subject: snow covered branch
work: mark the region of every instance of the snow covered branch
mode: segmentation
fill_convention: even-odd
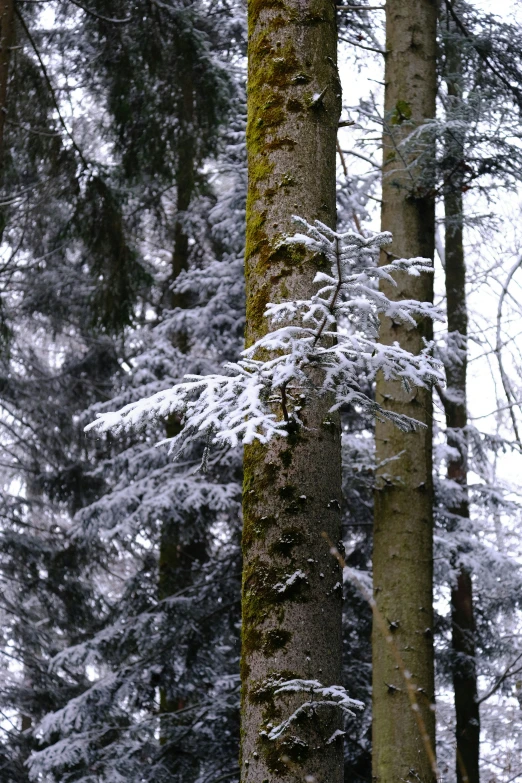
[[[276,726],[272,726],[268,732],[261,732],[270,740],[278,740],[294,722],[299,720],[303,717],[313,718],[316,710],[323,707],[338,707],[345,716],[354,716],[353,709],[363,710],[364,706],[362,702],[350,698],[345,688],[339,685],[324,686],[319,682],[314,680],[294,679],[270,684],[274,687],[273,696],[288,693],[305,693],[309,695],[308,700],[303,703],[285,720]],[[341,736],[345,733],[339,730],[328,740],[327,744],[333,741],[337,736]]]
[[[272,328],[259,340],[244,351],[238,361],[224,365],[224,374],[188,376],[170,389],[130,404],[115,412],[102,413],[85,430],[120,431],[143,425],[148,421],[178,415],[182,421],[182,432],[169,442],[177,452],[194,439],[203,438],[209,443],[235,445],[257,440],[264,444],[276,435],[287,436],[289,424],[300,425],[299,412],[309,394],[328,394],[332,396],[332,411],[349,404],[383,419],[389,419],[402,429],[411,430],[419,426],[415,420],[383,409],[362,389],[380,372],[388,379],[400,380],[407,390],[443,381],[441,365],[432,355],[431,345],[426,345],[420,354],[413,355],[396,344],[384,345],[378,342],[379,318],[383,316],[415,328],[418,318],[442,318],[430,303],[411,300],[392,301],[379,289],[378,282],[384,279],[395,286],[393,273],[400,271],[416,276],[432,271],[431,263],[424,258],[400,259],[379,267],[377,258],[380,248],[392,240],[388,232],[366,238],[354,232],[337,233],[318,221],[313,226],[295,216],[303,232],[284,239],[282,243],[305,245],[317,257],[327,260],[330,272],[319,271],[314,279],[318,289],[310,299],[268,304],[265,314]]]

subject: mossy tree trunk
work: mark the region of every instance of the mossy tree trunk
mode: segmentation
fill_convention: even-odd
[[[291,726],[277,741],[268,738],[269,729],[279,724],[308,698],[303,694],[284,697],[274,694],[275,682],[297,678],[317,681],[325,685],[341,684],[341,570],[324,535],[337,545],[340,535],[341,469],[339,416],[329,414],[330,400],[309,389],[292,390],[294,395],[301,395],[300,425],[289,425],[288,436],[265,445],[255,444],[245,447],[243,508],[242,699],[241,778],[244,783],[302,782],[341,783],[343,776],[343,747],[339,710],[320,707]],[[251,344],[268,330],[263,310],[268,302],[309,297],[315,289],[313,280],[322,259],[312,258],[306,249],[280,245],[281,238],[295,232],[292,214],[335,226],[335,172],[336,140],[342,93],[337,73],[335,4],[330,0],[249,0],[248,131],[248,181],[246,271],[247,299],[246,343]],[[283,405],[274,402],[274,412],[283,418]]]
[[[463,193],[465,185],[465,132],[456,125],[445,137],[444,169],[446,173],[444,187],[445,229],[445,281],[449,340],[446,365],[447,387],[442,396],[446,416],[447,442],[452,454],[447,466],[447,477],[459,487],[459,494],[448,510],[450,528],[455,528],[460,520],[469,520],[469,507],[467,473],[468,469],[467,414],[467,343],[468,323],[465,280],[466,274],[463,240]],[[477,680],[475,654],[475,627],[473,609],[473,594],[471,573],[461,566],[457,572],[457,580],[451,590],[452,649],[453,679],[456,719],[457,783],[479,783],[480,718],[477,697]],[[462,68],[457,29],[451,19],[445,44],[445,58],[448,118],[462,115]]]
[[[415,433],[405,434],[389,423],[376,423],[377,480],[375,498],[373,570],[375,605],[389,627],[389,638],[375,622],[372,636],[373,654],[373,779],[379,783],[426,782],[436,779],[427,744],[434,752],[435,742],[432,580],[433,567],[432,454],[432,406],[430,390],[417,389],[406,391],[401,384],[378,378],[375,398],[383,407],[414,418],[426,425]],[[428,138],[414,149],[403,141],[426,119],[435,117],[437,0],[386,0],[385,113],[383,164],[382,230],[393,232],[392,257],[433,257],[435,220],[433,190],[427,165],[433,161],[435,150]],[[398,341],[401,346],[416,354],[431,335],[431,324],[424,320],[415,328],[398,325],[388,318],[382,318],[380,340],[387,345]],[[396,275],[397,288],[385,283],[382,290],[392,299],[432,300],[432,279],[426,274],[417,278],[401,273]],[[415,689],[418,712],[412,710],[404,677],[391,646],[395,644]]]

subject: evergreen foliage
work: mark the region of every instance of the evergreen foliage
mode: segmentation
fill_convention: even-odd
[[[222,365],[233,362],[243,391],[260,374],[260,355],[243,354],[244,313],[243,263],[246,179],[245,138],[245,8],[227,0],[129,2],[114,0],[16,2],[0,137],[0,571],[1,591],[0,779],[9,783],[120,783],[207,783],[238,780],[241,553],[241,451],[219,439],[215,419],[185,446],[177,461],[159,441],[182,439],[182,410],[163,403],[186,375],[223,377]],[[498,282],[505,308],[491,352],[497,362],[512,351],[500,372],[497,434],[468,425],[470,519],[453,514],[463,491],[445,476],[453,452],[442,422],[435,438],[437,659],[440,700],[439,762],[446,780],[452,779],[451,629],[447,593],[461,564],[472,572],[476,623],[476,658],[483,739],[482,772],[504,783],[517,773],[520,748],[520,546],[515,532],[520,518],[520,487],[499,477],[510,453],[519,451],[519,358],[513,345],[512,320],[520,316],[504,272],[505,252],[483,274],[481,245],[498,242],[481,215],[517,190],[521,174],[519,118],[522,86],[518,21],[481,12],[476,4],[446,0],[439,20],[440,78],[448,77],[447,46],[460,48],[462,94],[457,102],[439,90],[439,118],[426,124],[400,150],[425,168],[418,195],[442,196],[456,187],[464,194],[466,248],[474,232],[483,232],[468,266],[468,290]],[[339,361],[347,380],[337,401],[343,427],[343,647],[343,689],[366,708],[346,717],[345,778],[371,780],[371,611],[356,582],[371,586],[372,523],[375,462],[373,438],[374,378],[383,354],[373,351],[378,312],[391,312],[373,284],[386,270],[367,261],[344,271],[345,299],[334,307],[332,297],[341,279],[331,269],[334,243],[349,245],[354,258],[385,241],[370,232],[380,181],[379,152],[370,138],[383,127],[377,92],[349,110],[358,139],[344,155],[338,182],[338,234],[306,224],[299,239],[330,258],[320,274],[324,290],[312,301],[273,304],[274,328],[258,346],[281,351],[256,394],[262,425],[251,436],[287,429],[288,422],[273,416],[273,401],[320,358],[339,389]],[[369,57],[380,63],[383,44],[381,11],[364,10],[358,0],[338,9],[339,37],[359,66]],[[141,431],[83,435],[86,424],[119,408],[135,409],[154,394],[163,404]],[[462,348],[438,326],[436,356],[446,367]],[[439,378],[428,349],[423,366],[402,365],[408,382]],[[244,436],[243,409],[232,409],[239,442]],[[393,317],[417,317],[413,307],[401,302]],[[299,424],[299,401],[289,399],[287,417]],[[481,341],[472,313],[469,345]],[[330,343],[315,340],[318,329],[329,331]],[[437,158],[424,154],[434,141]]]

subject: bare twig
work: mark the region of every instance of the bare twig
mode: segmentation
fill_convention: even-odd
[[[112,24],[125,24],[131,21],[132,17],[130,16],[122,19],[105,17],[90,9],[86,7],[77,0],[69,0],[72,4],[79,8],[87,14],[98,20],[106,22]]]
[[[365,45],[353,40],[342,37],[339,37],[339,41],[340,40],[352,46],[384,55],[386,54],[385,50],[378,48]]]
[[[381,171],[381,166],[369,157],[366,156],[356,151],[352,150],[343,150],[342,152],[345,154],[351,155],[360,159],[368,163],[373,167]]]
[[[283,383],[281,387],[281,404],[283,415],[284,421],[289,423],[289,418],[287,404],[286,383]]]
[[[490,698],[500,687],[505,680],[521,671],[522,667],[520,667],[517,669],[513,670],[513,668],[518,662],[522,657],[522,652],[517,655],[514,661],[511,662],[500,677],[497,680],[490,690],[479,699],[476,701],[479,705]]]
[[[503,365],[502,352],[501,330],[502,322],[502,309],[504,300],[511,282],[516,272],[522,265],[522,256],[516,262],[511,269],[503,286],[499,301],[497,310],[496,329],[496,341],[495,352],[499,368],[500,376],[509,407],[510,416],[515,436],[519,446],[522,448],[522,443],[518,427],[514,408],[517,406],[517,401],[512,389],[510,382]]]
[[[339,8],[351,10],[365,11],[372,10],[385,10],[386,6],[385,5],[371,6],[370,5],[366,6],[360,5],[361,6],[355,5],[345,5],[340,3],[336,5]]]
[[[337,151],[340,157],[341,163],[345,177],[348,177],[348,171],[346,163],[343,152],[340,146],[340,144],[338,139],[337,137],[336,142]]]

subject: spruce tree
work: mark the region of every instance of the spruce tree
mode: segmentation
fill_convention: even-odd
[[[237,766],[239,574],[238,505],[240,471],[237,454],[221,464],[208,463],[206,474],[196,472],[203,453],[196,447],[181,468],[152,443],[177,427],[176,417],[164,417],[149,434],[148,446],[134,437],[118,443],[98,442],[100,464],[94,459],[93,476],[103,482],[96,500],[76,510],[72,536],[92,558],[80,566],[78,578],[94,587],[98,625],[75,646],[60,652],[53,665],[59,680],[85,672],[89,660],[95,661],[93,674],[72,703],[53,709],[35,730],[45,745],[32,759],[32,770],[67,780],[83,780],[93,769],[105,779],[124,774],[127,780],[185,781],[228,773]],[[138,258],[148,252],[152,284],[146,300],[148,324],[138,310],[126,335],[126,375],[114,375],[113,400],[131,400],[175,383],[187,372],[202,372],[237,353],[242,334],[244,297],[239,257],[243,247],[244,198],[241,123],[220,133],[234,101],[234,112],[241,113],[240,86],[225,75],[224,61],[239,56],[241,28],[227,9],[215,9],[220,23],[211,22],[192,5],[150,10],[139,25],[123,30],[109,20],[128,12],[124,4],[112,8],[100,3],[97,10],[103,18],[83,18],[78,51],[97,54],[101,67],[86,83],[92,94],[107,102],[111,121],[103,129],[111,144],[121,189],[126,231]],[[148,99],[158,112],[144,113],[141,108]],[[208,185],[210,175],[218,179],[215,189]]]

